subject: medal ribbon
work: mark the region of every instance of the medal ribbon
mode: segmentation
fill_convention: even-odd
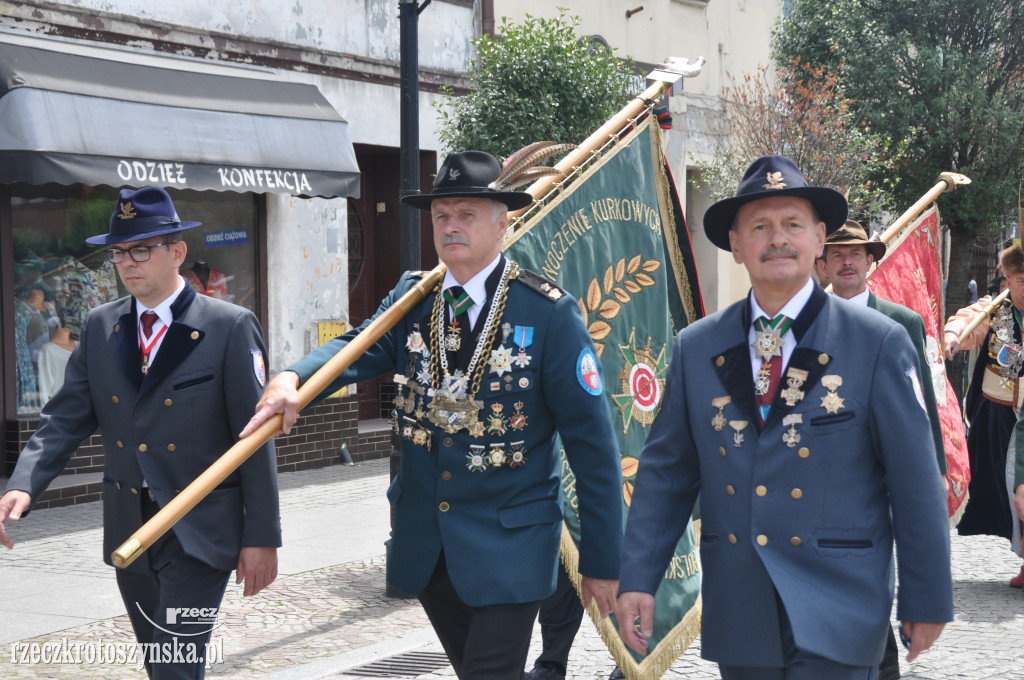
[[[156,333],[148,344],[144,340],[141,326],[139,329],[139,338],[140,348],[142,355],[142,370],[144,374],[148,371],[149,361],[149,356],[154,347],[166,332],[168,328],[166,325]]]
[[[453,313],[453,317],[456,318],[470,309],[474,303],[471,297],[465,291],[461,286],[453,286],[443,291],[444,298],[448,304],[452,307]]]
[[[769,412],[771,404],[775,397],[776,392],[781,381],[782,356],[772,356],[769,360],[762,359],[761,369],[759,373],[767,376],[768,382],[767,388],[764,393],[756,393],[755,398],[760,428],[763,428]],[[754,323],[754,327],[760,334],[770,329],[780,338],[788,331],[794,320],[780,314],[769,321],[766,317],[759,317]]]

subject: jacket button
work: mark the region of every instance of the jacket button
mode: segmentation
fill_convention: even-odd
[[[114,328],[114,332],[116,333],[119,332],[120,328],[119,324],[115,324]]]
[[[719,449],[720,454],[724,457],[725,456],[727,455],[727,452],[724,446],[720,446]]]
[[[763,485],[759,485],[755,488],[755,492],[757,496],[762,497],[767,494],[767,488]]]
[[[453,439],[450,437],[445,437],[443,440],[443,446],[448,447],[452,447],[453,445]]]
[[[726,490],[729,495],[733,495],[735,494],[735,490],[733,486],[731,485],[726,485]]]
[[[112,397],[112,402],[116,404],[119,402],[119,398],[115,395],[113,396]]]
[[[728,536],[729,543],[736,544],[738,541],[737,537],[733,534],[731,532]]]
[[[116,484],[116,488],[117,490],[121,490],[121,486],[120,482],[117,482]]]
[[[148,446],[145,444],[140,444],[138,448],[140,452],[145,452],[148,450]]]
[[[452,476],[450,471],[444,470],[441,474],[442,479],[446,481],[450,480]]]
[[[123,441],[119,440],[116,441],[116,446],[119,448],[123,448],[124,446],[124,445]]]
[[[132,494],[139,494],[138,489],[133,487],[130,490]]]
[[[450,508],[450,506],[448,502],[441,502],[438,507],[441,512],[447,512]]]
[[[806,458],[805,459],[809,457],[810,453],[809,449],[806,447],[801,447],[798,451],[798,453],[799,457],[804,458]]]
[[[195,340],[199,339],[199,332],[197,331],[192,331],[191,336],[190,334],[191,339]]]
[[[766,546],[768,542],[767,536],[763,534],[758,535],[756,540],[759,546]]]
[[[798,537],[792,537],[790,540],[791,545],[794,546],[799,546],[802,544],[802,540]]]
[[[167,450],[171,452],[174,452],[176,449],[176,445],[172,444],[170,444],[167,446]]]
[[[791,495],[793,499],[798,499],[802,498],[802,490],[798,488],[796,488],[791,491]]]
[[[173,402],[173,400],[169,398],[167,399],[165,399],[164,404],[166,406],[172,406]]]
[[[828,364],[830,360],[829,356],[825,353],[821,353],[818,357],[819,364],[824,365]]]
[[[723,366],[725,361],[724,356],[717,356],[715,360],[715,365],[719,367]]]

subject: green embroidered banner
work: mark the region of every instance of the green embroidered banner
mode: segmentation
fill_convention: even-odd
[[[600,357],[609,409],[616,429],[621,456],[623,478],[620,497],[607,500],[622,503],[628,513],[641,449],[660,406],[675,332],[703,314],[692,253],[678,199],[666,173],[659,130],[650,116],[590,167],[550,203],[517,229],[506,245],[507,255],[575,296]],[[636,656],[622,642],[612,622],[597,623],[602,635],[622,671],[632,680],[659,678],[700,632],[699,559],[692,522],[679,543],[656,597],[654,634],[646,657]],[[566,512],[561,558],[579,589],[578,556],[579,526],[574,476],[563,455],[562,483]]]

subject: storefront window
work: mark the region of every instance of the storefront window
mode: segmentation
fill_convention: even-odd
[[[11,215],[14,268],[14,298],[13,343],[15,349],[16,411],[19,416],[35,415],[63,382],[63,371],[89,309],[126,295],[114,265],[105,260],[103,248],[86,244],[87,237],[108,232],[117,191],[79,186],[65,196],[36,196],[12,190]],[[203,222],[201,226],[182,233],[189,250],[181,271],[187,282],[199,293],[233,302],[257,312],[256,258],[257,246],[256,200],[253,194],[183,191],[170,191],[180,219]]]

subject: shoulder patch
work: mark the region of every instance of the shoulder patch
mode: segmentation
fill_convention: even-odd
[[[565,291],[538,274],[530,270],[523,268],[519,268],[516,280],[524,284],[524,285],[554,303],[568,294]]]

